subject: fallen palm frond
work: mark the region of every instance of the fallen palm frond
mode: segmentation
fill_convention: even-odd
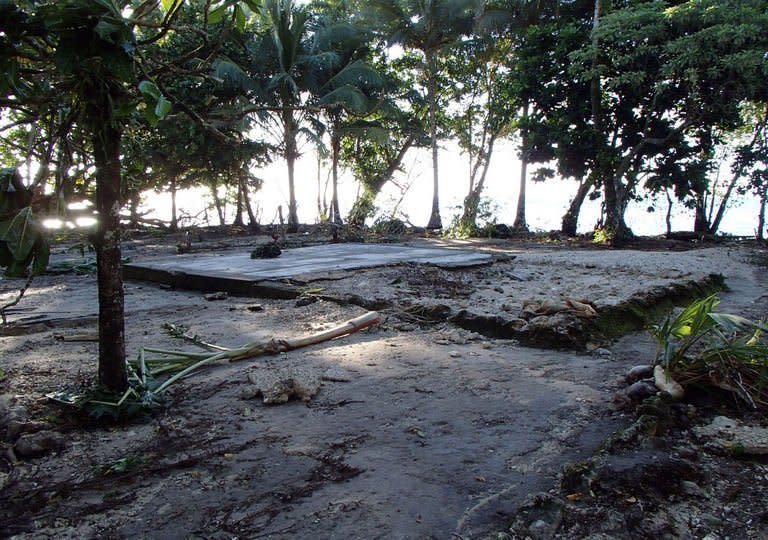
[[[191,338],[181,335],[201,346],[215,349],[208,352],[198,352],[167,350],[149,347],[142,348],[136,359],[128,361],[129,387],[122,395],[117,396],[102,388],[93,388],[83,392],[57,392],[46,395],[53,401],[78,408],[97,418],[104,416],[123,418],[162,405],[165,392],[172,384],[210,364],[227,361],[231,362],[244,360],[267,354],[277,354],[342,337],[359,331],[379,323],[381,318],[378,312],[369,312],[333,328],[303,337],[279,339],[274,338],[263,341],[255,341],[238,348],[230,349],[203,342],[196,336]],[[173,331],[175,336],[179,329],[175,327]]]
[[[719,302],[716,294],[693,303],[678,313],[669,315],[662,323],[651,328],[651,333],[660,345],[657,362],[669,377],[683,386],[695,385],[715,387],[731,392],[754,408],[768,405],[768,346],[764,334],[767,328],[765,323],[753,321],[740,316],[714,312]]]

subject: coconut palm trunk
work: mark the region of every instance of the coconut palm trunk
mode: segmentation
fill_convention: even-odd
[[[429,110],[428,114],[429,118],[430,140],[432,159],[433,183],[433,190],[432,207],[427,229],[441,229],[442,227],[439,204],[438,141],[437,140],[436,97],[436,85],[435,76],[437,68],[437,60],[434,51],[428,51],[426,54],[427,68],[427,94]]]

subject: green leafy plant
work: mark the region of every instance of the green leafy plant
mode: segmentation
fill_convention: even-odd
[[[17,170],[13,168],[0,169],[0,266],[5,268],[5,275],[9,277],[24,277],[30,269],[32,274],[39,274],[45,271],[49,256],[49,246],[42,225],[36,218],[32,209],[32,194],[23,184]]]
[[[601,244],[605,245],[610,244],[613,240],[613,232],[606,228],[596,228],[593,235],[593,242],[597,244]]]
[[[765,385],[768,380],[768,347],[764,335],[766,328],[764,323],[750,320],[741,316],[713,311],[720,302],[716,294],[694,302],[680,311],[672,313],[661,323],[649,330],[660,346],[656,361],[680,384],[716,387],[733,393],[754,408],[768,405],[768,392]]]

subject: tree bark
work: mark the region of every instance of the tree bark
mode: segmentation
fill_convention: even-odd
[[[760,191],[760,203],[758,217],[758,224],[756,232],[756,239],[762,242],[765,238],[764,233],[765,229],[766,217],[765,219],[766,212],[766,208],[768,196],[768,186],[763,186]]]
[[[240,173],[243,175],[241,181],[243,184],[243,195],[244,205],[248,216],[249,222],[249,228],[255,231],[259,229],[259,225],[258,220],[253,209],[251,198],[249,192],[249,188],[246,173]]]
[[[124,392],[128,385],[125,357],[124,307],[124,295],[121,262],[120,231],[120,200],[121,182],[120,153],[121,131],[115,127],[110,112],[112,95],[98,95],[95,100],[88,100],[91,117],[92,140],[96,172],[96,207],[99,213],[99,222],[94,240],[97,262],[97,272],[99,307],[99,365],[98,369],[99,383],[115,393]]]
[[[298,156],[295,121],[292,111],[288,110],[283,113],[283,120],[285,140],[285,157],[287,166],[289,193],[289,206],[287,232],[292,233],[297,233],[299,224],[297,210],[297,204],[295,192],[295,162]]]
[[[442,229],[442,222],[440,214],[439,201],[438,147],[437,141],[436,98],[436,89],[435,74],[437,70],[437,63],[434,51],[426,51],[427,73],[427,93],[429,112],[428,111],[430,134],[430,139],[432,158],[433,180],[433,193],[431,214],[426,229]]]
[[[564,215],[561,221],[561,232],[570,237],[575,237],[577,234],[577,228],[580,212],[582,205],[594,183],[589,179],[580,181],[577,192],[571,202],[567,211]]]
[[[365,181],[361,181],[363,185],[363,192],[356,200],[353,205],[348,217],[348,225],[356,227],[362,227],[365,223],[366,219],[371,216],[374,210],[374,201],[383,187],[394,175],[400,167],[408,150],[413,146],[415,139],[413,136],[409,136],[398,151],[393,158],[388,161],[386,169],[380,174],[371,180]]]
[[[233,220],[233,226],[244,226],[243,215],[243,190],[244,188],[241,175],[238,174],[237,183],[236,206],[235,216]]]
[[[214,204],[219,220],[219,225],[222,226],[226,225],[222,201],[218,195],[218,187],[215,183],[210,185],[210,188]]]
[[[338,132],[338,126],[334,126],[331,137],[332,157],[332,189],[331,212],[331,222],[335,224],[342,224],[342,218],[339,210],[338,191],[338,175],[339,161],[341,142],[341,138]]]
[[[170,183],[171,205],[171,217],[170,230],[174,232],[178,230],[178,223],[177,200],[177,179],[175,175],[171,177]]]
[[[494,132],[489,138],[487,151],[482,158],[483,152],[481,151],[476,163],[478,167],[482,164],[482,170],[479,180],[474,184],[474,178],[475,174],[472,174],[472,181],[473,185],[464,201],[464,207],[461,219],[461,225],[467,232],[477,227],[476,222],[482,193],[489,168],[492,155],[497,136]]]
[[[673,199],[669,193],[669,189],[665,189],[665,193],[668,204],[665,218],[666,228],[666,234],[667,238],[670,238],[672,234],[672,228],[671,219],[673,204]]]
[[[519,191],[517,203],[516,216],[513,225],[513,229],[520,231],[528,231],[526,216],[526,193],[527,173],[528,159],[529,153],[528,148],[528,134],[524,128],[521,135],[522,139],[521,144],[521,153],[520,157],[521,163],[521,170],[519,184]],[[523,109],[523,123],[527,121],[529,109],[529,103],[526,102]]]

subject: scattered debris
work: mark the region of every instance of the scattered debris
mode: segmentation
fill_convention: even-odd
[[[295,303],[295,307],[305,307],[318,302],[319,298],[314,295],[307,295],[299,298]]]
[[[279,367],[272,366],[267,368],[259,368],[250,372],[247,379],[254,385],[252,397],[261,396],[265,404],[283,404],[293,400],[308,401],[318,393],[321,384],[320,379],[316,372],[310,369]]]
[[[53,336],[55,340],[67,342],[96,342],[100,339],[97,331],[96,331],[82,333],[68,334],[55,333]]]
[[[282,254],[282,250],[278,244],[274,241],[272,241],[259,246],[250,253],[250,259],[266,259],[277,258]]]
[[[660,365],[656,365],[653,372],[654,384],[660,391],[668,393],[672,398],[678,400],[683,398],[684,390],[682,386],[672,378],[672,376]]]
[[[723,416],[716,416],[709,425],[697,427],[693,429],[694,434],[701,439],[705,439],[707,444],[713,446],[737,456],[763,456],[768,455],[768,428],[745,425],[740,421]]]
[[[204,295],[205,300],[210,301],[215,301],[226,300],[229,296],[227,292],[223,291],[220,291],[208,294]]]
[[[593,318],[598,316],[595,305],[587,299],[577,299],[565,297],[560,300],[547,299],[540,301],[532,301],[528,300],[523,302],[522,317],[528,319],[545,315],[551,315],[562,312],[573,313],[579,317],[588,318]]]

